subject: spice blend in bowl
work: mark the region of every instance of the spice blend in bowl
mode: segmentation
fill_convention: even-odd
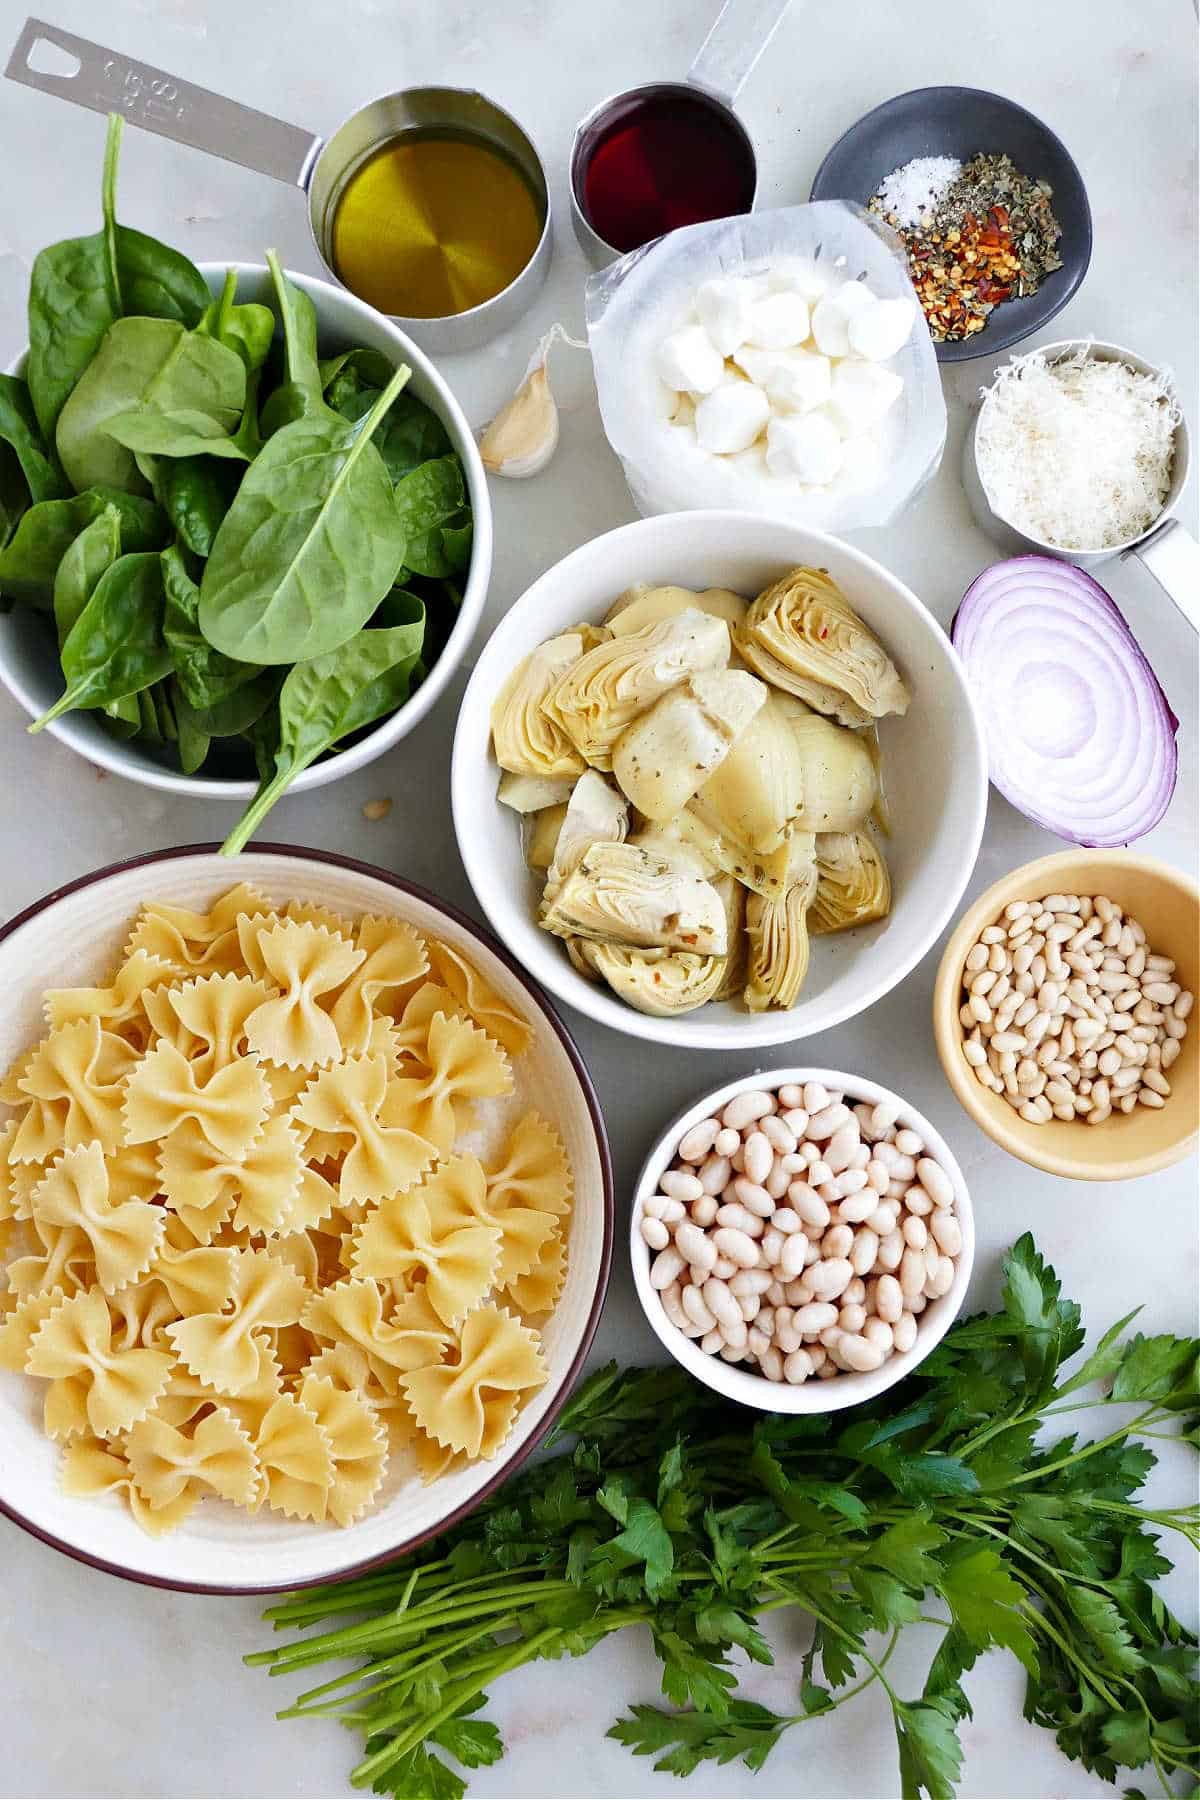
[[[960,340],[982,331],[997,304],[1035,294],[1043,277],[1063,266],[1057,246],[1062,231],[1052,209],[1050,183],[1029,177],[1006,155],[981,151],[962,165],[949,158],[921,158],[886,176],[867,208],[896,229],[904,240],[912,281],[935,343]]]
[[[966,1192],[954,1159],[935,1132],[898,1097],[855,1076],[801,1070],[780,1072],[759,1088],[755,1076],[733,1084],[691,1110],[656,1147],[643,1172],[633,1218],[634,1275],[651,1324],[673,1354],[704,1381],[744,1403],[781,1410],[814,1411],[855,1403],[908,1371],[944,1332],[966,1289],[973,1243]]]

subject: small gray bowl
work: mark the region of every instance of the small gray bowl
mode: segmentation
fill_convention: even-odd
[[[1007,154],[1026,175],[1051,183],[1053,209],[1063,232],[1058,247],[1064,266],[1044,278],[1035,295],[1003,302],[990,317],[984,330],[965,340],[935,346],[938,360],[947,364],[997,354],[1040,330],[1064,307],[1080,285],[1089,265],[1092,247],[1092,215],[1080,170],[1059,138],[1031,113],[1002,95],[960,86],[937,86],[908,91],[871,110],[837,140],[818,169],[810,194],[811,201],[841,199],[865,205],[890,172],[921,156],[950,156],[964,162],[980,151]]]

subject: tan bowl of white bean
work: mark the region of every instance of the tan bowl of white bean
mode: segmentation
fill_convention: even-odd
[[[859,1404],[890,1388],[927,1357],[953,1323],[967,1291],[974,1255],[973,1215],[961,1169],[939,1132],[901,1097],[858,1075],[801,1067],[742,1077],[707,1095],[673,1121],[649,1154],[637,1185],[631,1223],[631,1257],[637,1291],[649,1323],[673,1357],[701,1381],[730,1399],[771,1412],[822,1413]]]
[[[1200,1116],[1200,1054],[1191,1015],[1200,962],[1200,895],[1194,882],[1166,864],[1126,852],[1081,850],[1060,853],[1018,868],[986,891],[965,914],[947,943],[935,986],[933,1016],[939,1055],[954,1094],[983,1131],[1013,1155],[1047,1172],[1080,1180],[1132,1179],[1170,1166],[1195,1147]]]

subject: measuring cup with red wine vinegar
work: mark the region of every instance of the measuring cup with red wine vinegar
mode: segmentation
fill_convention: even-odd
[[[677,228],[753,210],[757,186],[757,162],[752,140],[733,110],[733,101],[785,13],[790,0],[727,0],[683,82],[651,82],[609,97],[589,112],[576,128],[570,163],[571,210],[576,237],[591,262],[598,267]]]

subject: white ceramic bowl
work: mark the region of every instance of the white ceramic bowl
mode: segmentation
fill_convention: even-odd
[[[672,1357],[700,1381],[727,1398],[764,1411],[819,1415],[861,1404],[896,1385],[933,1351],[963,1306],[973,1266],[975,1239],[971,1201],[959,1163],[936,1128],[901,1096],[863,1077],[838,1071],[807,1067],[769,1070],[738,1079],[712,1091],[675,1118],[648,1154],[635,1190],[630,1222],[630,1252],[636,1291],[649,1323]],[[772,1091],[789,1083],[800,1085],[812,1081],[845,1093],[848,1102],[890,1103],[899,1108],[899,1123],[916,1129],[955,1185],[955,1210],[964,1238],[951,1289],[919,1314],[917,1339],[910,1351],[891,1355],[878,1370],[868,1373],[841,1373],[828,1380],[809,1379],[798,1385],[768,1381],[764,1375],[709,1355],[671,1323],[648,1276],[653,1255],[639,1233],[641,1202],[658,1191],[659,1178],[672,1164],[681,1138],[697,1122],[721,1111],[736,1094],[752,1090]]]
[[[607,1140],[600,1108],[582,1060],[559,1020],[501,950],[464,917],[394,875],[337,856],[279,847],[247,850],[234,867],[205,845],[136,858],[71,883],[8,922],[0,933],[0,1069],[45,1033],[41,1004],[46,987],[94,982],[118,957],[132,918],[147,897],[203,909],[237,880],[253,883],[280,905],[296,897],[350,913],[392,914],[466,951],[503,996],[519,1007],[534,1029],[532,1047],[516,1062],[517,1095],[495,1107],[535,1106],[558,1127],[572,1165],[575,1187],[565,1288],[542,1333],[550,1380],[526,1403],[501,1454],[423,1487],[415,1470],[394,1452],[377,1505],[350,1528],[304,1523],[265,1510],[254,1517],[208,1497],[175,1532],[156,1539],[140,1531],[120,1498],[82,1499],[63,1495],[58,1480],[59,1450],[41,1431],[42,1383],[0,1370],[0,1511],[52,1546],[99,1568],[155,1585],[205,1592],[264,1592],[302,1586],[360,1570],[410,1548],[464,1515],[522,1462],[548,1431],[582,1365],[601,1312],[611,1262],[613,1195]]]
[[[942,628],[911,591],[866,554],[818,531],[742,513],[716,511],[659,516],[618,528],[574,551],[537,580],[511,608],[482,649],[462,704],[453,752],[452,803],[459,848],[476,894],[499,937],[539,982],[583,1013],[624,1033],[688,1048],[742,1049],[789,1042],[824,1031],[870,1006],[904,977],[933,945],[956,908],[976,859],[986,813],[987,763],[982,733],[959,660]],[[580,620],[600,621],[621,592],[635,582],[729,588],[752,596],[796,565],[826,566],[895,659],[913,694],[906,718],[883,720],[880,732],[885,785],[895,827],[886,855],[894,887],[890,918],[870,928],[815,939],[807,979],[798,1004],[789,1010],[752,1015],[735,1002],[712,1003],[676,1018],[645,1015],[575,972],[561,944],[536,926],[537,889],[523,861],[518,817],[495,800],[498,773],[489,751],[489,714],[494,697],[517,662],[543,641]]]
[[[295,794],[320,787],[373,761],[409,733],[437,702],[471,641],[485,602],[492,562],[492,517],[486,478],[471,429],[453,393],[427,356],[391,321],[341,287],[289,270],[288,278],[310,297],[317,312],[320,352],[327,356],[341,348],[363,345],[412,368],[411,391],[438,414],[462,463],[474,519],[472,555],[457,621],[432,670],[411,700],[355,743],[301,771],[289,790]],[[181,774],[170,745],[159,747],[110,735],[97,713],[76,711],[46,727],[95,765],[150,787],[177,794],[246,800],[256,791],[254,780]],[[52,628],[43,614],[21,607],[0,618],[0,679],[31,718],[38,718],[62,692],[63,683]],[[238,271],[238,300],[271,303],[274,291],[266,267],[247,263],[202,263],[199,268],[215,297],[220,293],[228,267]],[[25,353],[10,363],[7,373],[23,373]]]

